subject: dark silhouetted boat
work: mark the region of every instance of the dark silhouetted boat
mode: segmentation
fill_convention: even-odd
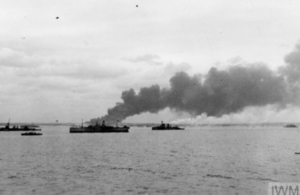
[[[283,127],[290,128],[296,128],[298,127],[294,124],[288,124]]]
[[[19,125],[13,126],[11,128],[10,123],[10,119],[9,121],[6,125],[5,127],[0,128],[0,131],[41,131],[41,129],[37,129],[37,126],[29,125],[17,126]]]
[[[86,127],[83,126],[83,123],[81,127],[71,127],[70,129],[70,133],[128,133],[129,131],[129,127],[125,126],[121,127],[115,126],[109,126],[105,125],[105,121],[103,121],[102,125],[99,125],[97,122],[96,125],[90,125]]]
[[[26,133],[21,133],[22,136],[41,136],[42,134],[43,133],[33,132],[24,132]]]
[[[164,124],[162,120],[162,122],[160,126],[158,126],[152,127],[152,130],[184,130],[184,128],[181,128],[177,126],[172,126],[169,124]]]

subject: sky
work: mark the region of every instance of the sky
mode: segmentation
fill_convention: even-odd
[[[212,1],[196,0],[122,0],[88,0],[84,1],[72,0],[54,0],[50,1],[26,0],[0,1],[0,93],[0,122],[12,121],[21,122],[78,122],[105,115],[108,109],[121,101],[121,92],[131,88],[138,91],[142,87],[157,84],[163,87],[169,87],[169,80],[177,71],[184,71],[190,74],[205,74],[212,67],[223,68],[236,61],[251,63],[262,62],[273,70],[285,64],[284,57],[293,50],[300,39],[300,2],[295,0],[283,1],[279,0],[251,1],[216,0]],[[174,119],[174,114],[169,110],[163,110],[162,113],[132,117],[130,121],[148,120],[152,122],[161,118]],[[177,118],[187,114],[181,113]]]

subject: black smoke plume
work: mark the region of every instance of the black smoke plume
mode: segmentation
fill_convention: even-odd
[[[285,61],[287,65],[280,68],[279,71],[273,71],[263,64],[257,64],[239,65],[231,66],[225,70],[219,70],[215,67],[211,68],[206,75],[198,75],[190,76],[184,72],[179,72],[170,78],[170,88],[161,88],[157,85],[141,88],[139,92],[136,92],[132,89],[122,92],[122,103],[117,103],[115,107],[108,109],[108,114],[100,118],[92,119],[91,123],[98,121],[104,120],[112,122],[121,121],[128,117],[146,112],[155,113],[167,107],[176,111],[185,111],[195,116],[200,114],[205,113],[209,116],[214,116],[218,117],[227,114],[241,111],[248,106],[262,106],[270,104],[277,104],[283,106],[290,104],[297,104],[298,100],[300,81],[300,45],[297,45],[295,51],[286,56]]]

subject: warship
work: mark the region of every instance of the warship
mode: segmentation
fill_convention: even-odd
[[[288,124],[283,127],[287,128],[297,128],[297,125],[293,124]]]
[[[24,132],[26,133],[21,133],[22,136],[41,136],[42,134],[43,133],[31,132]]]
[[[129,131],[129,127],[126,126],[120,127],[118,125],[114,126],[109,126],[105,125],[105,121],[103,121],[101,126],[100,124],[99,126],[98,122],[94,125],[90,125],[86,127],[83,126],[83,122],[82,125],[79,127],[70,127],[70,133],[128,133]]]
[[[181,128],[177,126],[172,126],[169,124],[164,124],[162,120],[161,125],[153,127],[152,126],[152,130],[184,130],[184,128]]]
[[[21,126],[15,125],[11,127],[10,124],[10,119],[9,121],[6,125],[5,127],[0,128],[0,131],[41,131],[41,129],[37,129],[37,126],[31,125],[23,125]]]

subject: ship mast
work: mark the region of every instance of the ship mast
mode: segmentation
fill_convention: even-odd
[[[7,124],[7,128],[9,128],[10,124],[10,119],[9,117],[9,122]]]

